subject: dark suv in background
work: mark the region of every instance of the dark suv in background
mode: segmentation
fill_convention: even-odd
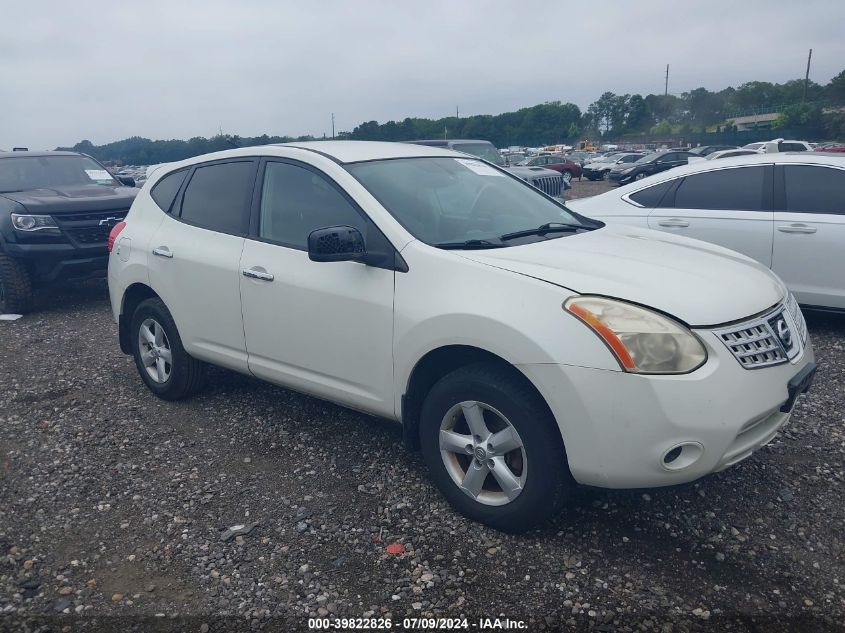
[[[410,141],[410,143],[438,147],[443,147],[473,155],[496,165],[529,183],[548,195],[555,197],[561,197],[566,189],[571,187],[561,174],[555,171],[541,167],[517,166],[508,166],[499,152],[491,142],[484,140],[463,139],[435,140],[424,140]]]
[[[689,157],[701,158],[697,155],[687,151],[671,150],[663,152],[648,154],[632,164],[624,164],[618,165],[611,170],[608,175],[608,180],[622,185],[679,166],[688,164]]]
[[[8,312],[23,313],[33,309],[33,289],[42,286],[58,285],[71,281],[104,275],[108,264],[107,240],[110,230],[125,217],[138,191],[132,179],[114,176],[101,164],[91,157],[73,152],[42,152],[20,151],[0,153],[0,313]]]

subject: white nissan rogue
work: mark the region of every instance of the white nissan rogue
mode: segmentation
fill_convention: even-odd
[[[459,512],[503,530],[522,531],[560,509],[575,483],[614,488],[661,486],[690,481],[735,464],[771,440],[787,421],[797,397],[809,388],[816,366],[802,313],[782,282],[765,267],[738,253],[694,240],[627,226],[611,226],[580,216],[528,184],[489,163],[446,149],[392,143],[319,142],[234,149],[166,165],[155,171],[110,239],[109,288],[122,351],[133,356],[142,380],[156,396],[173,401],[199,391],[207,364],[218,365],[402,423],[406,445],[421,449],[436,485]]]

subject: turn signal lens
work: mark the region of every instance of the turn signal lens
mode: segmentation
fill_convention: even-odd
[[[568,299],[563,307],[591,328],[607,345],[625,371],[646,374],[678,374],[691,372],[704,364],[707,358],[706,351],[700,340],[685,326],[659,313],[628,303],[603,297],[578,296]]]

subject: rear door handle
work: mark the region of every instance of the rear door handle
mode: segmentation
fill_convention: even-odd
[[[254,267],[249,269],[242,269],[242,275],[246,277],[270,282],[274,281],[274,275],[263,270]]]
[[[662,220],[658,222],[658,225],[664,227],[669,227],[684,228],[690,226],[688,221],[676,218],[670,218],[672,219]]]
[[[784,233],[788,233],[811,234],[817,232],[817,228],[806,224],[800,223],[794,223],[787,225],[780,225],[777,227],[779,231]]]
[[[173,253],[169,249],[169,248],[165,246],[161,246],[153,249],[152,252],[154,255],[167,258],[173,258]]]

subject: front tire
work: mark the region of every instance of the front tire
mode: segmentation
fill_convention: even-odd
[[[573,176],[572,172],[567,170],[566,170],[562,172],[562,174],[563,180],[567,183],[571,183]]]
[[[174,320],[164,303],[159,298],[151,298],[140,303],[132,316],[129,335],[134,359],[140,376],[149,389],[160,398],[167,400],[178,400],[190,397],[201,390],[205,382],[206,367],[202,362],[189,355],[184,348]]]
[[[523,532],[550,518],[560,509],[574,485],[558,427],[546,405],[526,381],[509,370],[492,364],[477,364],[461,368],[447,375],[434,385],[424,401],[420,418],[421,450],[434,482],[455,509],[470,518],[507,532]]]
[[[0,313],[14,313],[23,314],[32,310],[34,303],[34,294],[31,275],[23,263],[0,253]]]
[[[639,181],[647,177],[647,174],[643,172],[641,172],[637,174],[636,175],[634,179],[634,180]]]

